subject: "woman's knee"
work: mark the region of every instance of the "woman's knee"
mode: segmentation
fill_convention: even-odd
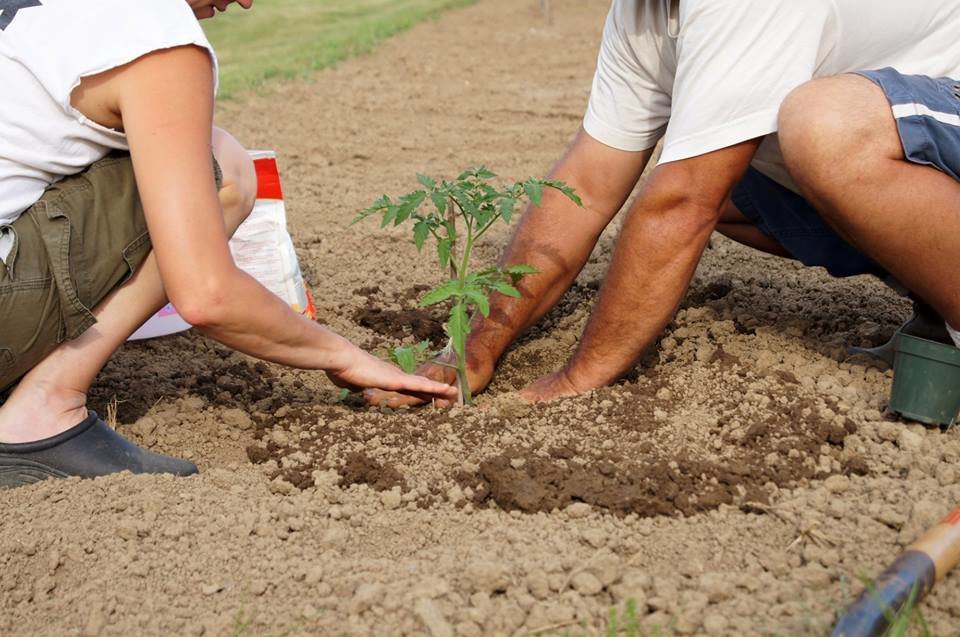
[[[220,193],[220,198],[228,228],[231,234],[250,213],[256,200],[257,188],[257,178],[253,162],[248,153],[235,138],[222,129],[213,128],[213,151],[221,170],[223,178]]]

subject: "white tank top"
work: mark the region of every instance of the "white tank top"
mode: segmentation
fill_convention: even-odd
[[[209,50],[216,71],[217,64],[214,52],[186,0],[0,0],[0,177],[0,260],[8,254],[12,238],[2,230],[40,198],[47,187],[64,177],[78,173],[114,149],[128,149],[125,135],[90,121],[70,105],[70,94],[83,78],[121,66],[150,52],[193,43]]]

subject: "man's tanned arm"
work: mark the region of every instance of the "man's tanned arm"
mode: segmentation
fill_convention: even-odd
[[[747,168],[760,142],[756,139],[696,157],[659,166],[653,173],[630,212],[621,232],[610,268],[602,286],[599,298],[577,350],[564,369],[538,380],[522,392],[528,400],[541,401],[575,395],[613,382],[627,372],[646,349],[651,346],[670,320],[686,291],[704,249],[718,221],[722,205]]]

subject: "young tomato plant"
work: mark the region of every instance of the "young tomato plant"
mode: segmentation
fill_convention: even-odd
[[[420,300],[421,308],[448,301],[453,305],[444,327],[449,340],[448,349],[454,353],[462,403],[470,404],[473,398],[467,381],[466,344],[472,316],[478,313],[486,317],[490,310],[490,294],[496,292],[513,297],[521,297],[516,286],[520,279],[538,271],[529,265],[515,265],[470,271],[470,261],[475,243],[499,220],[509,224],[521,202],[527,200],[539,207],[546,187],[557,190],[582,207],[582,202],[573,189],[559,181],[530,179],[499,190],[490,182],[497,176],[483,166],[465,171],[454,181],[438,181],[423,175],[417,175],[422,188],[394,199],[385,195],[357,216],[353,224],[376,214],[382,215],[381,227],[409,222],[413,223],[413,240],[419,252],[431,237],[436,245],[437,256],[441,269],[450,271],[450,279],[425,294]],[[410,364],[415,354],[408,348],[399,348],[390,355],[396,362]]]

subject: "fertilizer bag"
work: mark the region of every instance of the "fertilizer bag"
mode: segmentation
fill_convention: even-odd
[[[287,229],[287,219],[276,157],[274,151],[251,151],[250,156],[254,161],[258,183],[257,199],[251,214],[238,229],[229,243],[236,264],[276,295],[285,300],[294,310],[311,318],[315,318],[315,309],[304,282],[292,241]],[[183,320],[172,305],[167,305],[151,318],[131,336],[130,341],[159,337],[184,331],[192,327]]]

